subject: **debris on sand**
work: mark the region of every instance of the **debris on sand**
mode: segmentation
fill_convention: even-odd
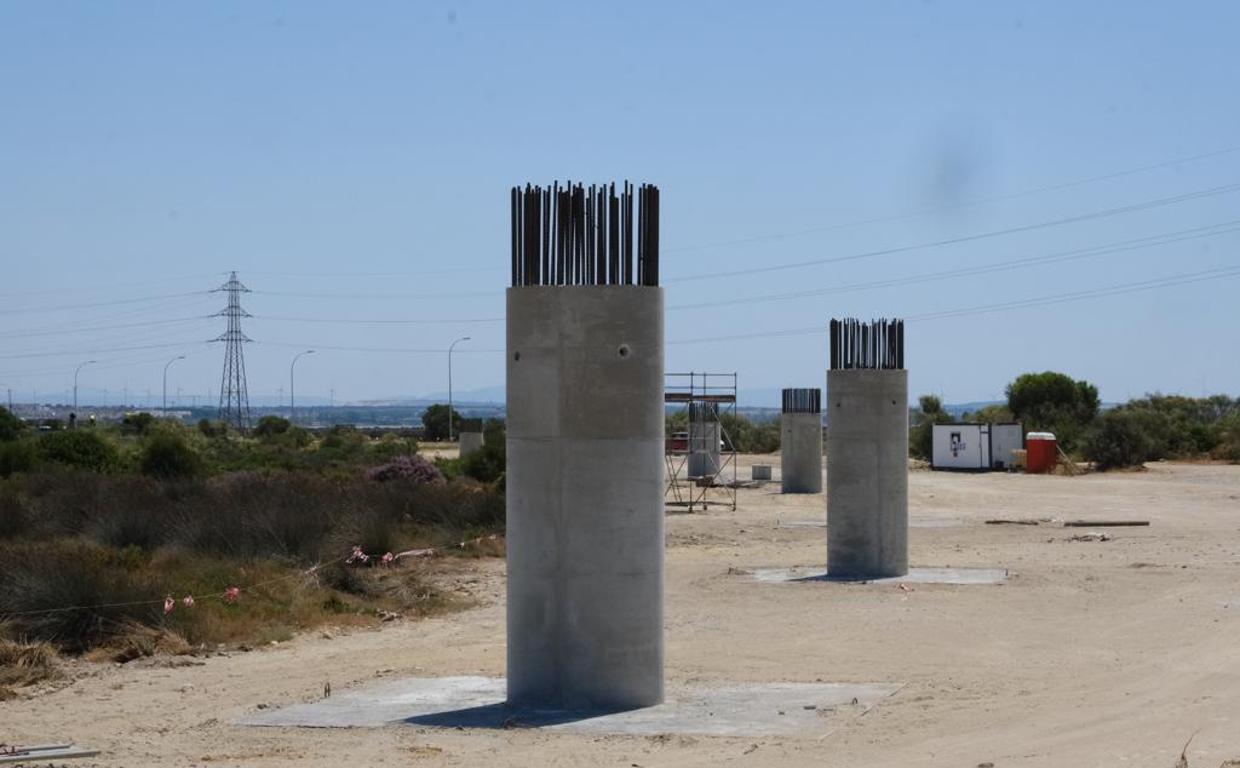
[[[1085,533],[1087,534],[1074,535],[1067,540],[1072,541],[1079,541],[1083,542],[1088,541],[1096,541],[1100,542],[1111,541],[1113,537],[1106,533]]]

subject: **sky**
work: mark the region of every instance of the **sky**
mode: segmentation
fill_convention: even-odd
[[[313,348],[296,366],[297,401],[357,402],[439,393],[447,388],[447,346],[458,337],[452,374],[457,393],[502,386],[510,189],[513,184],[626,180],[660,186],[668,371],[738,372],[741,389],[823,386],[829,317],[905,317],[910,394],[935,393],[950,402],[1002,399],[1005,385],[1023,371],[1059,370],[1097,384],[1106,402],[1161,392],[1240,395],[1240,252],[1239,4],[1106,2],[435,2],[9,2],[0,7],[0,381],[16,401],[66,402],[77,366],[83,402],[159,400],[166,362],[171,400],[218,400],[223,354],[220,286],[233,269],[248,288],[245,356],[252,403],[287,400],[291,358]]]

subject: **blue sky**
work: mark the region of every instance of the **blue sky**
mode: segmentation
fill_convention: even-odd
[[[19,400],[64,398],[77,362],[99,360],[81,373],[83,398],[159,395],[163,362],[182,353],[168,380],[185,397],[217,396],[223,349],[201,343],[221,333],[223,296],[205,293],[235,269],[250,288],[247,363],[252,398],[276,398],[297,350],[319,350],[298,364],[298,396],[346,401],[443,391],[448,342],[468,334],[454,357],[455,384],[462,390],[503,384],[503,294],[508,266],[508,189],[514,183],[627,179],[661,186],[669,370],[739,371],[742,388],[821,385],[826,361],[825,332],[777,333],[824,326],[830,316],[910,316],[907,359],[912,393],[935,392],[952,402],[1000,398],[1005,384],[1022,371],[1056,369],[1097,383],[1107,401],[1153,391],[1240,394],[1240,355],[1236,355],[1240,206],[1240,77],[1240,6],[1234,4],[866,2],[845,3],[79,3],[7,2],[0,6],[0,320],[0,383]],[[949,317],[924,315],[1147,282],[1155,289]],[[1053,222],[1157,201],[1154,205],[1068,223]],[[827,262],[765,272],[746,271],[808,261]],[[928,246],[846,260],[840,258],[923,244]],[[1196,281],[1166,286],[1158,281],[1185,274]],[[953,244],[928,244],[1021,228]],[[904,280],[951,271],[951,279]],[[1128,250],[1080,251],[1122,243]]]

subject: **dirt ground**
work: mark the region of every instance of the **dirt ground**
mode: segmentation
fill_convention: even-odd
[[[976,766],[1173,767],[1190,734],[1189,765],[1213,768],[1240,755],[1240,467],[1159,463],[1144,472],[1066,477],[918,472],[911,473],[911,563],[918,566],[996,566],[1012,569],[1003,586],[784,584],[755,582],[742,571],[755,567],[823,564],[826,530],[802,524],[824,518],[823,496],[780,496],[777,484],[740,491],[740,510],[669,516],[667,560],[667,676],[673,682],[784,681],[901,682],[906,686],[866,714],[839,712],[824,720],[821,732],[778,738],[596,736],[523,729],[476,731],[397,726],[379,729],[279,729],[234,727],[232,719],[261,708],[317,699],[329,680],[335,692],[399,676],[504,674],[503,561],[452,563],[444,578],[478,599],[479,607],[443,617],[348,634],[315,633],[263,650],[235,655],[92,667],[76,683],[52,694],[0,703],[0,742],[25,743],[71,740],[103,750],[98,766],[334,766],[338,765],[589,766]],[[1082,531],[1047,522],[1037,526],[986,526],[993,518],[1149,518],[1151,527],[1112,529],[1110,541],[1070,541]],[[754,458],[742,458],[743,478]]]

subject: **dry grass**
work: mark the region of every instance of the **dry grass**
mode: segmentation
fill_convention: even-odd
[[[89,660],[124,663],[145,657],[160,655],[186,655],[192,652],[192,646],[179,634],[169,630],[152,627],[135,622],[125,622],[105,644],[93,649],[84,656]]]
[[[48,641],[66,652],[87,653],[91,659],[124,662],[148,656],[185,653],[201,647],[261,645],[290,639],[299,632],[323,626],[373,626],[394,614],[404,617],[424,616],[458,608],[463,604],[434,585],[437,568],[419,562],[387,567],[354,567],[335,562],[310,575],[282,560],[246,561],[180,551],[161,551],[154,554],[120,552],[89,542],[62,541],[0,545],[0,560],[13,564],[0,573],[0,614],[13,614],[8,636]],[[157,596],[153,604],[47,611],[65,606],[103,606],[151,598]],[[217,597],[231,585],[242,585],[241,599],[231,605]],[[160,595],[172,595],[176,601],[172,612],[164,615]],[[186,595],[198,596],[193,607],[186,607],[179,600]]]
[[[0,639],[0,701],[18,696],[16,689],[55,679],[61,675],[56,663],[57,652],[54,646],[45,642],[28,642]]]

